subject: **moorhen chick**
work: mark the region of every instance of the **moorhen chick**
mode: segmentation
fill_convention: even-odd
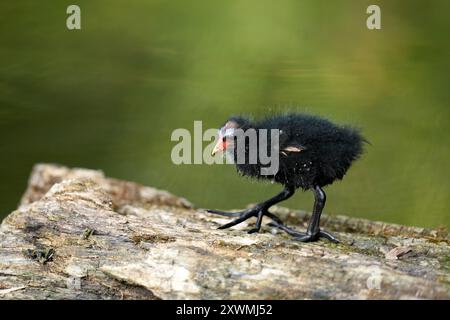
[[[245,132],[251,129],[266,134],[272,129],[277,129],[279,133],[279,139],[278,143],[279,161],[278,171],[274,174],[264,175],[260,173],[262,165],[258,158],[256,162],[248,162],[250,150],[259,146],[251,146],[247,138],[244,144],[245,161],[236,163],[237,170],[240,174],[261,179],[268,179],[284,185],[284,189],[277,195],[249,209],[239,212],[226,212],[214,210],[206,210],[211,213],[238,218],[218,228],[220,229],[230,228],[252,217],[257,217],[256,225],[249,233],[260,232],[263,215],[273,220],[269,225],[280,229],[295,237],[295,239],[304,242],[315,241],[322,237],[334,242],[339,242],[332,234],[319,228],[321,214],[326,202],[326,196],[323,187],[343,178],[353,161],[361,155],[365,140],[361,135],[358,129],[348,126],[337,125],[323,118],[312,115],[293,113],[280,115],[272,116],[255,122],[248,118],[240,116],[234,116],[228,119],[219,131],[218,141],[213,151],[213,155],[220,151],[231,152],[235,161],[237,152],[236,131]],[[270,207],[291,197],[298,188],[314,191],[315,200],[312,215],[305,234],[288,227],[276,216],[268,211]]]

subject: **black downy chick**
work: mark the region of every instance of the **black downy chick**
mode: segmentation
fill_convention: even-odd
[[[348,126],[340,126],[317,116],[292,113],[270,117],[256,122],[244,117],[230,117],[219,131],[218,141],[214,149],[213,154],[219,151],[231,151],[236,161],[237,147],[235,134],[236,129],[241,129],[244,133],[253,128],[257,133],[264,128],[270,144],[270,129],[277,129],[279,133],[279,169],[274,175],[262,175],[260,170],[262,166],[259,160],[259,154],[256,162],[250,163],[248,155],[252,147],[246,138],[244,146],[245,162],[236,164],[237,169],[240,174],[261,179],[268,179],[282,184],[285,188],[278,195],[259,204],[252,208],[239,212],[225,212],[214,210],[208,210],[208,212],[230,217],[238,218],[218,228],[221,229],[229,228],[253,217],[257,218],[256,225],[249,233],[259,232],[264,215],[274,220],[269,225],[280,229],[293,236],[298,240],[304,242],[315,241],[322,237],[334,242],[339,242],[336,238],[328,232],[319,228],[321,214],[325,205],[326,197],[323,187],[343,178],[353,161],[357,159],[362,153],[364,139],[356,128]],[[312,215],[306,233],[299,232],[287,226],[276,216],[268,211],[270,207],[291,197],[298,188],[314,191],[315,200]]]

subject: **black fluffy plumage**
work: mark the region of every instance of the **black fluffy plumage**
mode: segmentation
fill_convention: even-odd
[[[263,129],[280,129],[279,149],[283,150],[290,146],[300,146],[304,149],[300,152],[291,152],[279,155],[279,172],[274,176],[261,175],[261,165],[259,161],[255,164],[244,163],[236,165],[238,172],[243,175],[263,179],[273,180],[283,185],[307,190],[317,185],[322,187],[331,184],[337,179],[342,179],[354,160],[358,159],[362,152],[364,139],[355,127],[337,125],[324,118],[312,115],[292,113],[273,117],[269,117],[259,121],[253,122],[247,118],[233,116],[227,122],[234,122],[245,131],[251,128],[256,130]],[[266,140],[270,141],[269,133]],[[248,155],[249,150],[247,146],[246,150]]]
[[[257,217],[256,226],[248,232],[260,232],[263,216],[267,216],[273,220],[269,225],[280,229],[295,237],[299,241],[315,241],[322,237],[334,242],[339,242],[333,235],[319,228],[321,214],[326,202],[326,196],[323,187],[343,178],[353,162],[361,156],[365,140],[357,129],[350,126],[338,125],[318,116],[294,113],[269,117],[258,121],[253,121],[246,117],[234,116],[228,119],[219,132],[219,140],[214,150],[220,150],[233,151],[238,172],[245,176],[273,180],[283,185],[284,189],[277,195],[249,209],[239,212],[226,212],[214,210],[208,212],[230,217],[238,218],[220,227],[222,229],[231,227],[253,217]],[[266,132],[268,143],[266,154],[271,154],[270,129],[277,129],[279,133],[279,159],[279,170],[271,175],[265,175],[261,174],[261,168],[266,166],[259,158],[259,150],[256,163],[249,161],[252,148],[258,148],[259,144],[249,144],[250,139],[245,140],[244,148],[245,159],[244,163],[237,161],[237,151],[238,145],[236,135],[237,129],[241,129],[245,132],[253,128],[259,134]],[[311,218],[306,232],[300,232],[288,227],[276,216],[268,211],[270,207],[291,197],[298,188],[314,191],[315,200]]]

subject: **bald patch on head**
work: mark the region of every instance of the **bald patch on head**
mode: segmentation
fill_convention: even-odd
[[[227,121],[223,127],[223,128],[228,129],[232,128],[235,129],[239,128],[240,127],[238,123],[237,122],[233,120],[228,120],[230,121]]]

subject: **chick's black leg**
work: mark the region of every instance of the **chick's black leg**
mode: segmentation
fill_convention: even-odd
[[[325,205],[326,199],[325,193],[320,186],[315,186],[314,191],[315,199],[313,211],[306,233],[302,233],[288,227],[282,224],[277,223],[273,223],[270,225],[280,229],[295,237],[295,239],[299,241],[306,242],[316,241],[320,238],[325,238],[332,242],[337,243],[340,241],[328,232],[320,230],[320,219],[322,211]]]
[[[257,217],[257,221],[255,227],[248,232],[251,233],[259,232],[262,223],[262,219],[264,215],[269,217],[278,224],[282,224],[281,220],[276,216],[267,211],[268,209],[275,204],[287,199],[293,195],[296,189],[292,187],[285,187],[285,189],[274,197],[255,206],[255,207],[239,212],[225,212],[214,210],[207,210],[207,212],[221,215],[231,217],[238,217],[238,218],[226,224],[219,227],[219,229],[225,229],[231,227],[240,223],[252,217]]]
[[[303,242],[315,241],[321,238],[325,238],[335,243],[339,242],[335,237],[328,232],[320,230],[320,217],[326,202],[326,195],[320,186],[315,186],[314,191],[315,199],[313,211],[307,230],[306,234],[295,239]]]

